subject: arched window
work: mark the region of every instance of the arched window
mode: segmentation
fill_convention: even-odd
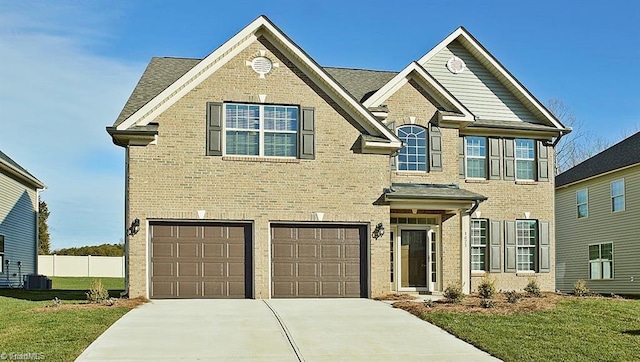
[[[402,141],[404,146],[399,152],[397,162],[397,169],[403,171],[427,171],[427,130],[419,126],[411,125],[406,125],[398,128],[398,136]]]

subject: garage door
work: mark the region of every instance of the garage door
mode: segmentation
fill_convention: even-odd
[[[251,264],[251,252],[250,225],[229,224],[153,223],[151,227],[150,266],[150,298],[240,298],[251,297],[251,273],[246,271]]]
[[[276,298],[307,297],[367,297],[366,258],[366,227],[360,226],[327,226],[273,225],[271,230],[272,266],[272,296]]]

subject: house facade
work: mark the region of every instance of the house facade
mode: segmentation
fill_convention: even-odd
[[[557,288],[564,292],[572,292],[575,282],[583,279],[592,291],[605,294],[640,294],[639,239],[640,227],[637,221],[640,216],[640,132],[624,140],[562,173],[556,177],[556,206],[557,234],[556,270]]]
[[[4,153],[0,151],[0,263],[1,267],[0,274],[0,288],[21,286],[21,276],[37,273],[38,233],[38,190],[43,189],[45,185]]]
[[[107,128],[115,144],[126,149],[127,286],[130,295],[163,298],[371,297],[392,292],[438,293],[451,284],[459,284],[469,293],[485,274],[496,280],[499,289],[521,289],[534,277],[546,291],[555,289],[554,275],[553,170],[552,144],[568,131],[463,28],[459,28],[424,56],[398,72],[321,67],[267,18],[261,16],[204,59],[153,58],[114,125]]]

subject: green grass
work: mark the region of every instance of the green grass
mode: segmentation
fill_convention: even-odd
[[[66,304],[86,303],[85,291],[89,288],[92,278],[57,278],[52,278],[54,287],[59,289],[36,291],[17,289],[0,289],[0,353],[41,353],[45,360],[58,361],[72,361],[92,342],[111,325],[131,309],[127,307],[91,308],[77,308],[73,309],[53,308],[41,312],[33,309],[52,305],[51,300],[57,296]],[[109,290],[111,296],[118,296],[123,288],[122,278],[100,278],[107,288],[118,288]]]
[[[540,361],[544,360],[563,361],[585,361],[589,360],[612,361],[627,361],[636,360],[640,354],[640,300],[620,300],[600,298],[574,299],[563,299],[553,311],[517,314],[508,316],[467,313],[426,313],[421,317],[505,361]]]

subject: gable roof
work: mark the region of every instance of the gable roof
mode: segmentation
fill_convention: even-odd
[[[0,150],[0,169],[17,177],[23,181],[36,188],[42,189],[46,187],[43,183],[12,159]]]
[[[225,43],[199,62],[134,112],[123,119],[109,131],[123,131],[135,126],[146,126],[183,96],[193,89],[260,36],[265,36],[277,47],[281,47],[287,52],[291,54],[290,60],[305,73],[368,132],[375,135],[380,135],[390,141],[385,143],[377,142],[365,145],[370,147],[397,149],[401,148],[401,143],[397,136],[383,125],[333,78],[265,16],[260,16]],[[148,79],[145,84],[153,83],[153,79]],[[162,76],[162,81],[170,78]],[[177,70],[171,74],[179,74]]]
[[[481,44],[463,27],[461,26],[418,60],[418,63],[423,66],[443,49],[453,42],[457,41],[479,60],[481,64],[485,67],[524,105],[536,116],[562,132],[566,134],[570,132],[570,129],[566,129],[558,119],[540,102]]]
[[[557,188],[581,181],[627,167],[640,164],[640,131],[618,143],[562,173],[555,178]]]
[[[453,118],[470,122],[474,121],[474,115],[449,92],[418,63],[412,62],[399,73],[362,103],[367,107],[378,106],[392,95],[412,77],[416,76],[424,84],[423,88],[428,93],[442,105],[446,105],[447,110],[458,113],[459,115],[452,115]]]
[[[324,67],[324,69],[346,89],[352,96],[362,103],[378,90],[381,88],[398,74],[398,72],[390,71],[367,70],[361,69],[353,69],[333,67]]]

